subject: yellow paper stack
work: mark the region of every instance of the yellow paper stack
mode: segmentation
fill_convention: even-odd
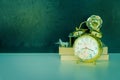
[[[73,47],[59,47],[59,53],[61,60],[71,60],[76,61],[74,60],[79,60],[79,58],[74,55]],[[103,47],[103,51],[102,55],[97,59],[99,60],[109,60],[108,47]]]

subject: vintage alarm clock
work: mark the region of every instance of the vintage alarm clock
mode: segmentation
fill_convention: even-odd
[[[88,19],[87,18],[86,24],[88,28],[89,30],[90,28],[90,32],[89,33],[85,33],[78,37],[74,42],[73,47],[74,51],[74,55],[78,57],[80,60],[80,61],[85,62],[96,62],[97,59],[101,56],[103,49],[102,43],[100,39],[102,36],[101,32],[100,31],[101,26],[102,24],[102,20],[99,16],[95,15],[90,16]],[[81,28],[81,27],[82,26],[78,27]]]

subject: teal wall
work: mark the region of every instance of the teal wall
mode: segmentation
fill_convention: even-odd
[[[0,0],[0,52],[58,52],[58,45],[53,44],[58,41],[59,37],[60,38],[64,41],[68,41],[68,34],[74,30],[75,26],[79,26],[80,22],[85,21],[89,16],[93,14],[100,15],[103,20],[103,25],[101,31],[103,32],[103,36],[102,41],[109,47],[109,51],[110,53],[115,52],[120,52],[120,26],[119,28],[120,22],[120,1],[118,0],[69,0]]]

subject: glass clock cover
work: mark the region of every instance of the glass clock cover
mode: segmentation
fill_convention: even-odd
[[[74,44],[74,51],[75,55],[79,57],[81,60],[86,61],[93,61],[97,59],[100,55],[102,50],[101,42],[94,37],[90,35],[84,35],[80,37],[76,39],[76,40]]]

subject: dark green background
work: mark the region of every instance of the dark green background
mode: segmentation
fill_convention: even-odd
[[[58,41],[59,37],[60,38],[64,41],[68,41],[68,36],[70,32],[74,31],[75,26],[79,26],[80,22],[84,21],[90,16],[93,14],[100,15],[103,20],[103,25],[101,29],[102,33],[103,31],[103,36],[102,41],[109,47],[109,51],[110,53],[115,52],[120,52],[120,4],[120,0],[0,0],[0,52],[51,52],[58,52],[58,45],[53,44]]]

